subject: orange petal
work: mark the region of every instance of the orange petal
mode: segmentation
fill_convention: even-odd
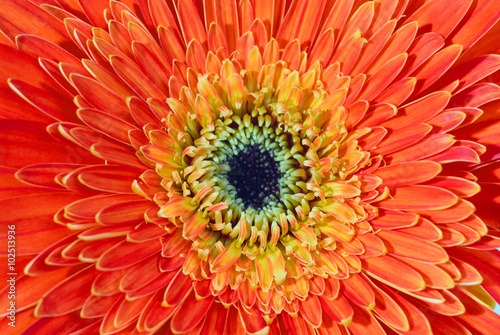
[[[393,164],[400,162],[410,161],[423,159],[442,152],[452,146],[455,142],[454,138],[448,134],[441,134],[437,133],[429,136],[420,142],[412,146],[399,151],[390,155],[385,157]]]
[[[322,322],[322,309],[320,301],[317,296],[313,295],[308,295],[305,300],[300,302],[300,310],[301,314],[308,323],[312,326],[316,328],[320,326]]]
[[[381,209],[377,217],[371,220],[370,223],[376,228],[388,229],[399,228],[414,226],[418,221],[419,217],[415,214]]]
[[[408,319],[403,310],[386,292],[375,285],[367,278],[366,278],[373,288],[373,292],[375,296],[375,305],[373,310],[373,314],[391,327],[400,331],[408,331],[410,327]]]
[[[410,326],[408,331],[403,333],[409,335],[432,335],[431,325],[429,321],[419,308],[415,306],[411,303],[404,297],[391,291],[390,295],[399,305],[403,310],[407,317]]]
[[[159,262],[159,255],[154,255],[146,259],[142,262],[135,265],[131,266],[120,282],[120,287],[121,291],[134,291],[139,289],[161,275],[161,272],[158,266]]]
[[[418,184],[431,179],[438,175],[442,169],[441,165],[437,163],[429,161],[416,161],[414,162],[409,162],[390,165],[376,170],[375,174],[384,180],[382,184],[389,187],[394,187]]]
[[[151,207],[152,203],[146,200],[138,200],[140,201],[124,202],[112,205],[105,207],[96,214],[96,222],[106,226],[123,225],[127,225],[138,224],[144,220],[144,213],[147,209]]]
[[[184,275],[181,270],[179,270],[167,288],[164,295],[163,300],[162,306],[167,307],[176,306],[182,302],[187,296],[191,291],[194,283],[192,279],[188,276]]]
[[[224,329],[226,322],[227,315],[229,311],[229,308],[225,308],[222,304],[217,303],[212,305],[212,307],[207,312],[207,316],[205,321],[205,325],[200,334],[203,335],[224,335]]]
[[[426,32],[432,28],[432,31],[438,33],[446,38],[453,30],[464,16],[471,5],[472,0],[464,0],[466,1],[458,0],[439,0],[426,3],[421,7],[407,19],[407,22],[415,21],[419,22],[420,27],[419,32]]]
[[[188,221],[186,221],[183,227],[183,233],[184,237],[188,238],[192,238],[193,237],[198,236],[198,234],[206,228],[209,221],[209,217],[208,216],[204,218],[201,212],[196,212],[196,214],[192,216],[191,217]]]
[[[396,20],[392,20],[384,24],[384,25],[377,31],[371,37],[368,41],[367,45],[361,52],[358,63],[355,66],[351,71],[352,76],[354,76],[365,71],[368,66],[374,61],[379,54],[382,49],[385,45],[393,32],[396,25]]]
[[[365,72],[367,75],[371,75],[375,73],[378,69],[390,60],[398,55],[405,53],[408,48],[413,41],[418,28],[418,22],[410,22],[400,28],[391,36],[378,56],[368,68]]]
[[[444,189],[430,186],[416,185],[412,186],[407,186],[396,188],[391,198],[382,201],[378,204],[383,208],[399,210],[397,209],[412,210],[434,210],[445,209],[457,203],[459,198],[451,192]]]
[[[418,80],[415,90],[415,94],[418,94],[430,86],[443,76],[444,73],[450,69],[462,52],[462,46],[458,45],[451,45],[434,54],[429,59],[413,72],[410,75],[417,78]]]
[[[185,45],[188,45],[190,41],[194,39],[206,47],[206,43],[207,39],[206,31],[198,12],[197,8],[193,0],[180,0],[176,6],[177,12],[177,17],[179,21],[184,39]]]
[[[212,272],[221,272],[229,269],[232,265],[236,263],[241,255],[242,251],[242,246],[237,244],[237,241],[234,241],[215,259],[211,267]]]
[[[455,316],[465,314],[465,307],[463,304],[454,294],[447,290],[440,290],[440,292],[446,300],[443,303],[435,304],[430,303],[426,301],[421,300],[419,303],[436,312],[443,315],[451,316]]]
[[[342,292],[349,300],[353,302],[357,305],[361,307],[365,307],[371,310],[375,305],[375,298],[373,290],[371,288],[361,275],[354,273],[347,278],[341,281],[342,288]]]
[[[164,206],[163,205],[158,213],[158,216],[168,218],[172,217],[183,216],[192,214],[196,208],[196,206],[192,204],[192,198],[182,197],[176,197],[170,199]]]
[[[451,96],[449,92],[435,92],[402,107],[399,111],[400,116],[392,119],[381,124],[381,126],[389,128],[398,129],[405,126],[425,122],[436,115],[444,109],[448,103]]]
[[[344,27],[342,34],[343,37],[340,38],[340,43],[341,45],[344,38],[348,38],[358,30],[359,30],[360,34],[364,35],[370,26],[372,22],[374,15],[374,11],[375,5],[371,2],[367,2],[360,5],[352,15]]]
[[[387,249],[382,240],[373,234],[368,233],[361,235],[357,236],[357,238],[361,243],[364,247],[365,251],[361,257],[373,257],[380,256],[387,253]]]
[[[124,241],[113,247],[104,253],[99,259],[97,263],[97,268],[107,270],[124,268],[137,263],[154,254],[160,252],[161,246],[158,240],[145,243],[131,243]]]
[[[449,289],[454,287],[455,285],[453,278],[445,271],[435,264],[431,264],[407,258],[399,258],[398,256],[398,260],[402,262],[416,270],[421,274],[428,287],[440,289]]]
[[[113,55],[110,58],[110,62],[117,75],[121,78],[141,97],[145,100],[149,98],[156,98],[164,100],[166,97],[152,81],[148,78],[130,61],[123,57]]]
[[[478,4],[469,10],[468,14],[460,23],[455,31],[451,34],[450,39],[451,43],[463,45],[466,50],[477,41],[498,21],[500,12],[498,8],[498,2],[491,0],[481,0]]]
[[[85,99],[88,102],[97,109],[104,111],[121,119],[128,120],[129,112],[124,100],[112,91],[103,85],[90,78],[75,74],[70,74],[70,80],[78,91]]]
[[[338,201],[333,199],[326,199],[322,204],[320,208],[325,212],[330,214],[342,221],[352,223],[357,221],[357,217],[353,209],[343,202]]]
[[[249,334],[264,334],[268,332],[269,328],[264,319],[262,312],[257,308],[256,307],[246,310],[243,308],[239,308],[238,313],[242,324],[245,330]]]
[[[268,260],[264,251],[258,253],[254,261],[255,266],[261,287],[264,292],[268,292],[273,282],[273,273],[271,269],[272,264]]]
[[[214,297],[212,296],[205,299],[198,300],[195,296],[195,292],[191,292],[191,293],[184,301],[177,311],[173,316],[170,325],[171,329],[175,332],[183,333],[191,330],[195,328],[204,318],[211,306],[214,301]],[[188,313],[185,311],[189,311]]]
[[[377,104],[370,107],[364,116],[362,120],[358,125],[358,129],[364,127],[371,127],[379,125],[380,123],[389,119],[396,115],[397,110],[396,106],[385,103],[381,104]]]
[[[358,99],[363,100],[371,100],[384,90],[388,86],[392,83],[392,82],[397,76],[403,67],[407,59],[408,55],[404,52],[403,54],[396,56],[390,60],[382,66],[369,78],[359,96]]]
[[[379,335],[383,335],[387,333],[385,332],[371,312],[359,307],[355,305],[353,306],[354,312],[354,316],[351,324],[348,325],[348,328],[351,334],[356,335],[370,334]]]
[[[323,308],[324,313],[330,317],[334,322],[346,325],[350,324],[352,320],[354,313],[353,309],[349,303],[344,297],[341,293],[337,298],[331,300],[320,297],[319,299]]]
[[[443,263],[448,261],[448,256],[445,250],[437,245],[429,241],[393,230],[382,230],[376,235],[384,241],[389,253],[393,255],[417,260],[430,263]]]
[[[328,30],[320,36],[311,51],[308,61],[309,66],[313,64],[316,60],[321,60],[323,65],[328,64],[333,53],[334,47],[334,35],[333,30]]]
[[[408,147],[418,142],[426,136],[432,129],[432,127],[426,124],[420,124],[416,123],[402,128],[393,130],[392,133],[383,140],[378,144],[376,149],[372,150],[375,154],[387,155],[391,153],[399,151]]]
[[[425,288],[425,283],[421,275],[416,271],[391,256],[385,256],[363,259],[362,260],[363,268],[367,274],[389,285],[403,290],[414,291],[418,291]],[[405,276],[399,276],[400,273],[405,273]]]
[[[63,315],[82,307],[89,294],[92,283],[97,273],[97,271],[93,265],[78,272],[65,280],[44,295],[44,297],[39,301],[34,314],[39,317],[56,316]]]

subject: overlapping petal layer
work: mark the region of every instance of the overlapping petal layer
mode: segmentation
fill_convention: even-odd
[[[257,0],[145,0],[97,1],[7,0],[0,3],[0,205],[3,210],[2,226],[16,224],[17,282],[16,292],[17,332],[28,334],[411,334],[497,334],[500,319],[491,309],[499,302],[500,224],[497,213],[500,206],[500,140],[498,28],[500,5],[494,0],[359,1]],[[278,187],[258,208],[246,205],[232,183],[230,160],[248,147],[257,148],[277,162]],[[2,311],[9,305],[7,286],[0,295]],[[10,331],[4,311],[1,332]],[[7,242],[6,228],[0,239]]]

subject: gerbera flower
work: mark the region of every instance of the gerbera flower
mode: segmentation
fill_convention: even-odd
[[[498,219],[500,160],[499,68],[498,41],[500,5],[496,0],[390,0],[384,1],[308,0],[148,0],[5,0],[0,3],[0,149],[3,244],[15,230],[15,300],[10,297],[11,283],[0,293],[1,333],[55,334],[496,334],[500,328],[500,317],[491,310],[500,299],[500,223]],[[16,328],[11,328],[8,309],[14,300]]]

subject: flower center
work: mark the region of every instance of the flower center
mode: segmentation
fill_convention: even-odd
[[[249,207],[260,210],[271,202],[279,201],[280,179],[283,175],[279,170],[279,164],[277,160],[273,158],[270,152],[266,150],[263,145],[247,145],[242,149],[236,148],[236,153],[225,162],[230,168],[226,175],[231,187],[235,190],[237,199],[243,202],[244,207]]]

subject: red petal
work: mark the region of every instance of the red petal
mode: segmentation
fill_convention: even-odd
[[[149,295],[159,290],[162,293],[161,301],[163,299],[163,291],[159,289],[165,288],[168,286],[176,274],[173,270],[162,274],[158,277],[148,284],[137,290],[133,291],[127,292],[127,298],[132,299],[139,297]]]
[[[162,325],[168,321],[177,308],[173,307],[164,307],[160,304],[162,304],[163,294],[163,290],[160,290],[153,296],[148,304],[144,309],[139,319],[138,324],[143,326],[145,330],[150,332],[154,332],[159,329]]]
[[[81,310],[80,315],[83,318],[89,318],[104,317],[122,295],[122,293],[118,293],[110,296],[100,296],[90,295],[85,302]]]
[[[7,166],[20,168],[28,165],[40,163],[56,163],[58,162],[70,164],[75,163],[81,163],[82,156],[73,154],[74,147],[57,141],[46,132],[46,125],[38,122],[19,120],[0,120],[0,127],[1,131],[0,140],[2,144],[0,147],[0,157],[2,157],[2,164]]]
[[[51,271],[42,276],[33,277],[26,275],[17,278],[16,283],[16,311],[19,312],[36,303],[45,294],[69,276],[72,269],[70,266],[56,271]],[[0,306],[5,310],[7,310],[10,304],[10,300],[8,299],[10,286],[9,284],[1,291],[2,295],[0,299]]]
[[[280,314],[282,323],[282,328],[283,332],[290,335],[294,335],[311,334],[309,331],[310,326],[304,319],[296,316],[291,316],[285,312]]]
[[[160,258],[159,255],[154,255],[148,258],[137,264],[130,267],[127,272],[123,277],[120,282],[120,290],[125,292],[138,290],[148,284],[153,280],[160,276],[162,272],[160,271],[159,266],[159,262]]]
[[[76,107],[70,99],[59,94],[55,94],[45,90],[36,87],[16,79],[8,79],[9,86],[21,97],[29,103],[47,115],[59,121],[64,121],[79,122],[75,115]]]
[[[205,321],[205,325],[200,335],[224,335],[224,329],[226,322],[227,315],[229,311],[229,308],[225,308],[222,304],[218,303],[212,305],[212,307],[207,312],[206,320]]]
[[[243,308],[238,309],[239,313],[238,313],[242,324],[245,330],[249,334],[265,334],[269,328],[264,319],[262,312],[258,308],[254,307],[254,308],[248,310],[248,311]]]

